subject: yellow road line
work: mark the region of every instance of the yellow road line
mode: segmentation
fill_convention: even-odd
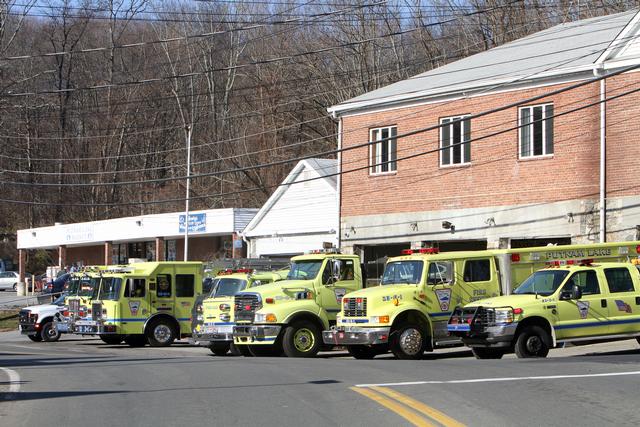
[[[464,427],[465,425],[450,417],[442,412],[406,395],[386,387],[373,386],[372,389],[378,392],[388,396],[406,405],[414,410],[426,415],[435,421],[446,427]]]
[[[385,397],[382,395],[368,388],[349,387],[350,389],[370,399],[383,406],[404,418],[412,424],[418,427],[434,427],[436,426],[417,413],[394,401]]]

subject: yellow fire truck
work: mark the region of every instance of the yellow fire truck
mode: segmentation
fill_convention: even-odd
[[[201,346],[207,347],[216,355],[225,355],[229,350],[236,355],[242,354],[233,343],[234,309],[234,297],[238,292],[258,286],[282,280],[286,277],[288,270],[273,272],[256,272],[251,269],[227,269],[219,272],[213,281],[211,295],[200,304],[196,303],[196,320],[192,337]]]
[[[460,338],[449,334],[447,322],[455,306],[461,306],[473,301],[507,294],[535,271],[545,267],[549,263],[573,264],[586,257],[603,261],[627,261],[638,256],[640,242],[621,242],[600,244],[558,246],[518,249],[439,253],[433,249],[406,250],[402,256],[388,259],[380,286],[361,290],[349,294],[343,299],[335,327],[322,332],[325,344],[342,345],[347,347],[351,355],[357,358],[370,358],[390,350],[399,359],[420,359],[424,352],[440,347],[460,344]]]
[[[147,342],[152,346],[170,346],[174,340],[191,335],[190,313],[197,296],[202,293],[203,264],[199,262],[143,262],[109,268],[100,272],[99,276],[92,278],[94,292],[90,307],[85,311],[85,317],[75,322],[74,333],[85,335],[99,335],[105,342],[109,340],[113,343],[124,341],[131,346],[144,346]]]

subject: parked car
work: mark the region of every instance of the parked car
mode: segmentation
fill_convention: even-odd
[[[46,283],[44,290],[43,288],[43,293],[48,294],[58,295],[65,290],[65,286],[69,281],[71,277],[71,273],[64,273],[52,281]]]
[[[6,271],[0,273],[0,289],[5,290],[12,290],[17,291],[17,284],[19,281],[19,273],[12,271]]]

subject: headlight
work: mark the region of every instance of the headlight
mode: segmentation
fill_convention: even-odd
[[[202,304],[197,304],[196,307],[196,312],[198,313],[202,313],[203,311],[203,309]]]
[[[513,321],[513,313],[511,309],[496,309],[495,312],[495,323],[499,324],[500,323],[512,323]]]
[[[220,320],[225,322],[230,321],[230,314],[221,314],[220,316]]]
[[[386,316],[372,316],[371,319],[370,319],[372,323],[389,323],[389,319],[390,320],[388,315],[384,315]]]
[[[231,308],[229,304],[220,304],[219,307],[220,310],[223,311],[230,311]]]
[[[273,323],[277,322],[277,319],[274,313],[256,313],[255,316],[255,322],[258,323]]]

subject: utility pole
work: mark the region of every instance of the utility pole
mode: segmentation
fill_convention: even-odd
[[[185,211],[184,236],[184,261],[188,261],[188,248],[189,226],[189,213],[190,205],[189,207],[190,197],[190,173],[191,151],[191,140],[192,128],[190,125],[186,125],[185,128],[186,132],[187,156],[187,163],[186,186]]]

